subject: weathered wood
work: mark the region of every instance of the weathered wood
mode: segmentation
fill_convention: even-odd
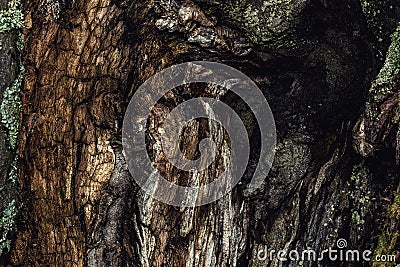
[[[384,156],[390,149],[383,148],[371,158],[365,159],[352,149],[352,130],[361,114],[372,79],[381,67],[375,57],[374,43],[359,1],[227,1],[221,5],[213,1],[113,1],[101,0],[87,1],[27,0],[24,5],[25,18],[23,62],[26,70],[23,85],[21,133],[19,139],[21,189],[26,212],[19,223],[11,264],[21,266],[266,266],[278,266],[277,259],[261,261],[256,256],[267,244],[270,249],[316,248],[321,250],[334,245],[337,239],[345,237],[350,248],[375,249],[388,204],[384,199],[393,197],[398,184],[398,170],[393,155]],[[248,173],[234,190],[216,203],[194,208],[178,208],[155,201],[139,190],[127,168],[121,145],[121,131],[124,112],[132,95],[145,80],[164,68],[179,63],[194,60],[219,61],[241,70],[256,82],[269,102],[274,113],[278,132],[278,146],[274,164],[269,175],[259,189],[250,187],[249,182],[256,163],[260,138],[257,126],[247,107],[235,95],[223,94],[219,97],[235,108],[249,130],[252,150]],[[160,102],[154,110],[149,125],[150,155],[165,163],[165,158],[160,150],[157,128],[172,108],[187,98],[203,95],[217,97],[217,90],[208,90],[206,86],[193,90],[180,88]],[[196,155],[201,134],[211,130],[207,121],[192,122],[184,132],[185,153],[190,156]],[[173,181],[183,184],[192,178],[164,163],[159,170]],[[198,179],[205,182],[221,171],[221,166],[214,164],[209,174]],[[303,266],[314,266],[318,264],[305,262]],[[217,147],[228,148],[222,141]],[[320,266],[331,266],[323,261]]]

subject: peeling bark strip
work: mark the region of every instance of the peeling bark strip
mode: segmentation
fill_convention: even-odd
[[[322,250],[334,245],[339,238],[346,238],[349,248],[375,249],[387,209],[386,199],[392,199],[400,180],[393,151],[384,147],[373,158],[365,159],[351,149],[351,133],[365,103],[365,93],[381,67],[375,59],[377,40],[373,37],[364,16],[365,4],[356,0],[340,1],[269,0],[263,1],[186,1],[28,0],[24,2],[25,18],[23,62],[26,69],[23,86],[21,132],[19,138],[21,189],[25,210],[21,215],[10,265],[17,266],[279,266],[348,266],[339,262],[278,262],[277,258],[262,261],[257,258],[258,251],[268,245],[270,250],[314,248]],[[251,154],[248,169],[239,185],[223,199],[203,207],[179,208],[159,203],[138,189],[127,169],[121,146],[121,130],[124,112],[135,90],[146,80],[159,71],[174,64],[196,60],[204,60],[222,62],[240,70],[256,82],[271,105],[277,125],[279,141],[275,161],[270,174],[257,188],[249,187],[250,177],[256,166],[261,137],[251,110],[236,95],[205,85],[176,88],[155,106],[148,122],[148,151],[154,160],[161,163],[158,170],[168,179],[179,184],[196,184],[208,181],[221,172],[220,165],[214,164],[205,175],[189,176],[166,163],[159,142],[159,126],[172,108],[190,98],[206,95],[218,98],[233,107],[245,124],[250,138]],[[183,151],[193,158],[198,154],[198,142],[207,135],[218,135],[222,131],[210,122],[199,120],[191,123],[182,134]],[[394,5],[390,18],[400,19],[400,2],[384,1],[382,5]],[[383,110],[392,110],[397,101],[384,98],[389,101],[375,104]],[[222,158],[230,153],[228,143],[221,141],[218,146]],[[398,251],[399,245],[396,240],[386,251]],[[394,220],[398,209],[393,205],[389,221]],[[359,124],[371,131],[371,124]]]

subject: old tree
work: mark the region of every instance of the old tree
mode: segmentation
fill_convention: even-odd
[[[337,239],[346,239],[348,248],[373,251],[373,255],[396,255],[399,259],[400,195],[399,179],[400,149],[399,109],[400,75],[400,3],[396,0],[252,0],[161,0],[157,1],[113,0],[24,0],[1,0],[0,5],[0,198],[0,264],[6,266],[279,266],[394,266],[395,262],[287,261],[279,263],[277,258],[260,260],[256,254],[267,245],[270,250],[335,247]],[[201,96],[218,97],[236,110],[249,134],[252,152],[245,175],[232,191],[217,202],[194,208],[174,207],[159,202],[139,189],[127,167],[121,144],[122,122],[130,99],[139,86],[154,74],[172,65],[195,60],[204,60],[224,63],[245,73],[260,87],[273,112],[277,129],[277,144],[274,164],[262,183],[253,188],[249,183],[257,158],[261,138],[257,123],[248,107],[238,97],[218,88],[209,88],[207,84],[175,89],[158,103],[149,119],[148,152],[162,163],[156,168],[165,178],[182,185],[192,182],[204,183],[220,173],[229,147],[226,142],[217,144],[219,161],[210,166],[206,175],[196,177],[172,167],[166,162],[158,142],[157,128],[172,108],[193,97]],[[198,143],[203,137],[215,135],[216,128],[204,119],[190,122],[182,133],[181,147],[189,158],[198,157]]]

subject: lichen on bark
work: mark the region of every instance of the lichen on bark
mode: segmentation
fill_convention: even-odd
[[[11,86],[6,89],[3,95],[3,100],[1,104],[0,110],[1,114],[1,121],[8,130],[9,134],[9,138],[12,149],[16,149],[17,143],[17,138],[19,127],[19,117],[21,105],[20,95],[24,69],[25,68],[21,67],[20,72],[13,82]]]
[[[11,247],[11,241],[9,236],[10,232],[14,231],[15,229],[15,223],[16,211],[15,200],[12,200],[6,207],[3,211],[2,216],[0,219],[0,233],[1,231],[0,240],[0,256],[4,253],[9,251]]]
[[[400,193],[397,193],[387,211],[386,218],[386,222],[383,227],[380,235],[378,241],[376,248],[374,251],[374,256],[389,255],[396,255],[397,251],[400,241],[400,234],[399,229],[400,225]],[[372,267],[389,267],[393,266],[393,262],[378,262],[376,261],[372,263]]]
[[[370,88],[364,114],[359,120],[354,132],[355,142],[354,144],[357,151],[364,156],[370,156],[375,152],[381,148],[391,133],[391,129],[399,123],[399,89],[400,81],[399,77],[400,71],[400,25],[391,36],[391,44],[387,53],[385,62],[377,77],[373,82]],[[400,152],[397,148],[397,161],[400,162]],[[396,146],[400,148],[400,142],[398,141]]]
[[[253,42],[260,44],[273,41],[277,36],[291,30],[299,22],[299,15],[309,1],[299,0],[284,1],[280,0],[269,0],[258,2],[246,1],[224,1],[222,10],[224,11],[225,16],[243,30],[248,33]]]
[[[23,14],[21,8],[21,4],[19,0],[10,0],[12,1],[8,1],[8,8],[0,11],[0,33],[2,33],[17,29],[22,29],[23,25]]]
[[[387,53],[385,62],[383,67],[379,73],[376,79],[373,83],[370,90],[370,103],[380,103],[386,98],[391,95],[395,93],[398,88],[397,86],[400,82],[398,80],[398,76],[400,73],[400,24],[391,36],[391,44],[389,48]],[[377,112],[376,107],[375,108],[374,112]]]
[[[202,0],[201,2],[205,2],[215,6],[211,9],[217,12],[210,12],[222,16],[223,21],[239,29],[256,45],[273,51],[277,53],[288,54],[296,54],[313,42],[301,37],[297,31],[297,27],[301,22],[301,14],[308,5],[309,0],[292,0],[288,1],[280,0],[248,1],[229,0],[216,3],[214,1]]]
[[[373,46],[376,52],[375,56],[379,61],[384,61],[386,52],[388,47],[390,43],[390,35],[396,27],[398,21],[398,17],[400,13],[400,6],[398,1],[388,0],[384,0],[380,1],[376,0],[360,0],[360,4],[369,28],[373,35]]]
[[[23,69],[20,65],[20,55],[22,47],[22,43],[21,30],[23,26],[23,17],[21,9],[21,4],[19,0],[13,0],[9,1],[4,1],[0,6],[0,58],[1,62],[0,71],[0,136],[1,140],[0,151],[0,197],[3,201],[0,205],[0,257],[9,251],[12,243],[11,236],[12,232],[15,231],[15,220],[17,213],[17,189],[18,175],[17,138],[19,127],[20,101],[20,93]]]

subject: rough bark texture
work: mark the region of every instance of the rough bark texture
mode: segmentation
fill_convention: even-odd
[[[25,17],[23,63],[25,67],[23,88],[21,132],[19,138],[20,180],[23,203],[10,264],[17,266],[279,266],[277,259],[260,261],[256,253],[266,245],[271,249],[317,248],[321,250],[334,245],[337,239],[345,238],[351,248],[389,254],[399,252],[399,209],[399,172],[398,94],[399,86],[399,29],[400,7],[397,1],[331,1],[327,0],[255,1],[188,1],[28,0],[24,3]],[[172,107],[191,97],[204,95],[221,98],[235,108],[246,125],[250,135],[252,150],[248,171],[240,184],[229,194],[215,203],[196,208],[178,208],[159,203],[138,189],[127,169],[121,146],[121,129],[124,112],[133,93],[149,77],[168,66],[192,60],[205,60],[222,62],[241,70],[258,84],[270,104],[277,124],[278,146],[274,164],[269,175],[258,189],[247,185],[256,162],[260,138],[256,123],[240,100],[218,88],[201,87],[200,91],[179,88],[157,105],[149,122],[149,151],[157,161],[165,162],[160,149],[157,128]],[[215,135],[209,122],[197,121],[189,125],[183,135],[187,156],[196,156],[198,143],[204,131]],[[217,163],[208,175],[200,177],[188,176],[165,163],[158,169],[177,183],[205,183],[221,170]],[[295,262],[287,261],[283,266],[367,266],[369,263]],[[227,148],[225,142],[217,144],[221,151]]]
[[[1,61],[0,70],[0,106],[3,102],[3,96],[8,87],[12,85],[13,80],[17,77],[18,71],[18,57],[15,46],[16,41],[15,32],[2,32],[0,35],[0,63]],[[6,186],[13,156],[10,152],[11,148],[8,131],[2,120],[2,115],[0,112],[0,184],[1,189]],[[3,211],[5,203],[9,202],[7,196],[2,196],[2,205],[0,210]],[[8,1],[0,3],[0,10],[6,10],[8,6]],[[8,190],[1,190],[2,193]]]
[[[4,264],[5,261],[9,261],[9,254],[7,254],[11,246],[13,235],[15,229],[16,203],[17,195],[16,191],[17,187],[16,148],[16,144],[19,114],[19,87],[21,78],[20,73],[20,53],[19,48],[20,38],[18,25],[21,21],[20,13],[17,8],[20,8],[17,1],[2,1],[0,4],[0,200],[0,264]]]

